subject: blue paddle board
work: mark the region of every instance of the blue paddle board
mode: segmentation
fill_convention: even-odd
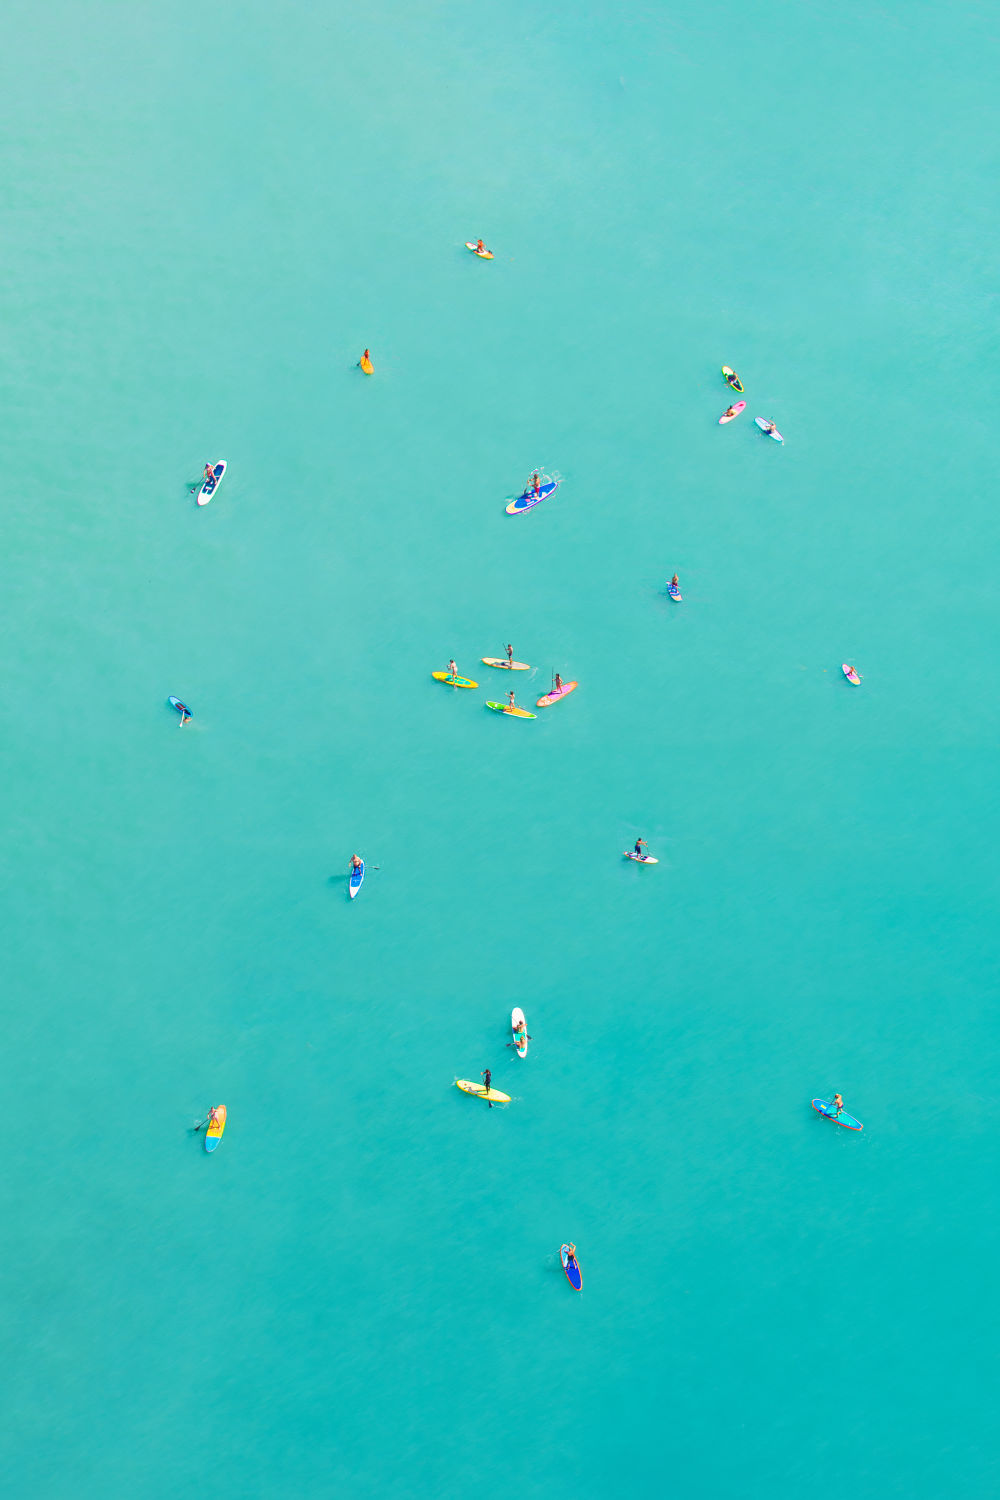
[[[174,695],[170,695],[168,700],[171,706],[181,714],[182,718],[192,718],[191,712],[181,700]]]
[[[360,889],[364,879],[365,869],[364,861],[362,861],[359,868],[352,867],[349,882],[349,895],[352,900],[355,897]]]
[[[560,1248],[560,1256],[564,1271],[572,1287],[576,1290],[582,1290],[582,1271],[576,1259],[569,1260],[568,1246],[564,1244]]]
[[[514,515],[522,513],[534,507],[550,496],[558,486],[559,481],[552,479],[546,479],[540,486],[538,494],[534,492],[533,488],[529,488],[505,507],[507,514]]]
[[[864,1126],[854,1117],[842,1110],[838,1113],[832,1108],[832,1101],[820,1099],[812,1099],[812,1106],[817,1112],[832,1120],[837,1124],[852,1130],[861,1131]]]

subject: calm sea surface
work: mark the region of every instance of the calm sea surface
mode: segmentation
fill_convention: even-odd
[[[536,1500],[618,1497],[987,1496],[999,1487],[990,1324],[997,1312],[997,687],[996,274],[1000,22],[987,4],[503,4],[13,3],[0,55],[0,441],[3,453],[2,660],[3,1093],[7,1127],[0,1219],[3,1492],[24,1500],[159,1500],[212,1491],[239,1500],[436,1500],[474,1490]],[[534,670],[514,682],[530,705],[558,669],[579,691],[527,723],[485,712],[509,680],[479,663],[509,641]],[[502,511],[535,463],[564,476],[557,496],[518,520]],[[839,1089],[866,1127],[858,1137],[817,1118],[809,1098]],[[491,1112],[452,1086],[488,1066],[514,1103]],[[219,455],[231,465],[215,501],[199,511],[184,486]],[[229,1107],[225,1141],[211,1159],[190,1127],[215,1102]],[[744,377],[748,411],[722,429],[724,361]],[[506,1046],[511,1005],[524,1007],[533,1043],[523,1063]],[[481,688],[460,694],[430,680],[452,655]],[[570,1292],[556,1252],[577,1242],[585,1291]],[[354,849],[370,863],[359,900],[347,902],[345,868]],[[638,834],[660,861],[643,870],[620,859]],[[481,234],[497,255],[487,265],[462,248]],[[784,448],[760,436],[753,415],[777,421]],[[169,692],[196,714],[180,734]],[[662,593],[677,569],[683,605]]]

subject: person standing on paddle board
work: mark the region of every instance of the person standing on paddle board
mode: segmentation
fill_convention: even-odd
[[[477,241],[476,248],[477,253],[482,254],[485,250],[485,246],[483,241],[480,237]]]
[[[508,667],[512,667],[513,661],[513,647],[511,643],[508,643],[505,648],[507,657]]]
[[[458,672],[457,665],[454,659],[450,659],[448,665],[448,672],[451,677],[458,677]]]
[[[679,587],[679,577],[676,571],[670,582],[670,587]]]
[[[540,472],[536,470],[532,477],[532,484],[533,492],[537,497],[540,493],[541,484],[540,477]]]
[[[205,464],[204,477],[205,481],[210,481],[214,480],[215,476],[214,470],[215,466],[214,462],[209,462]]]
[[[643,848],[649,848],[645,841],[638,837],[634,846],[634,854],[636,858],[641,860],[646,857],[642,852]]]
[[[362,869],[363,862],[357,854],[352,854],[350,868],[352,872]]]
[[[508,693],[508,706],[512,709],[516,707],[515,696],[515,692],[512,688]]]
[[[566,1244],[567,1260],[567,1266],[571,1265],[578,1268],[576,1257],[576,1246],[572,1243]]]
[[[838,1092],[834,1097],[832,1106],[834,1114],[839,1115],[843,1110],[844,1106],[842,1097]]]
[[[562,694],[563,689],[562,679],[560,675],[557,671],[554,678],[554,687],[553,692]]]
[[[488,1096],[491,1088],[491,1071],[488,1067],[480,1073],[484,1080],[484,1087],[485,1095]],[[488,1107],[492,1110],[492,1102],[487,1098]]]

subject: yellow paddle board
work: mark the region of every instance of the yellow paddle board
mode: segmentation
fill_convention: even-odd
[[[205,1135],[205,1151],[210,1152],[216,1149],[222,1137],[225,1128],[227,1112],[225,1105],[215,1106],[215,1118],[210,1120]]]
[[[474,689],[478,687],[478,683],[472,680],[462,676],[455,677],[444,671],[436,671],[432,673],[433,679],[457,687],[469,689]]]
[[[511,1096],[493,1088],[487,1091],[481,1084],[476,1084],[470,1080],[456,1080],[456,1085],[460,1090],[491,1102],[511,1102]]]
[[[374,371],[373,363],[367,355],[363,355],[359,362],[361,370],[367,375],[372,375]]]

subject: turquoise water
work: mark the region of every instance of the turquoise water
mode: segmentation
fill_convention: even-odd
[[[0,382],[5,477],[3,839],[5,906],[4,1479],[13,1496],[154,1500],[209,1488],[246,1499],[457,1495],[471,1485],[523,1497],[584,1496],[986,1495],[998,1486],[989,1324],[997,1253],[995,1048],[996,438],[987,367],[994,353],[998,27],[986,6],[569,6],[84,6],[20,2],[8,10],[1,70]],[[528,724],[482,710],[508,683],[477,661],[509,641],[537,672],[515,687],[530,702],[558,670],[580,690]],[[514,521],[501,508],[535,462],[565,476],[555,498]],[[488,1066],[515,1103],[492,1113],[451,1086]],[[815,1117],[808,1099],[838,1089],[866,1127],[860,1138]],[[230,1110],[223,1147],[208,1159],[190,1125],[217,1101]],[[215,502],[199,512],[184,489],[218,455],[231,463]],[[743,375],[750,409],[724,429],[723,361]],[[505,1047],[510,1006],[523,1005],[533,1040],[525,1063]],[[458,694],[430,681],[452,654],[482,689]],[[586,1286],[574,1296],[557,1262],[562,1239],[577,1242]],[[360,899],[347,903],[345,865],[355,848],[370,862]],[[637,870],[619,855],[641,833],[661,863]],[[183,734],[164,700],[173,691],[195,710]],[[759,437],[753,414],[777,420],[785,448]],[[497,253],[483,265],[461,247],[481,234]],[[661,593],[676,568],[684,605]]]

